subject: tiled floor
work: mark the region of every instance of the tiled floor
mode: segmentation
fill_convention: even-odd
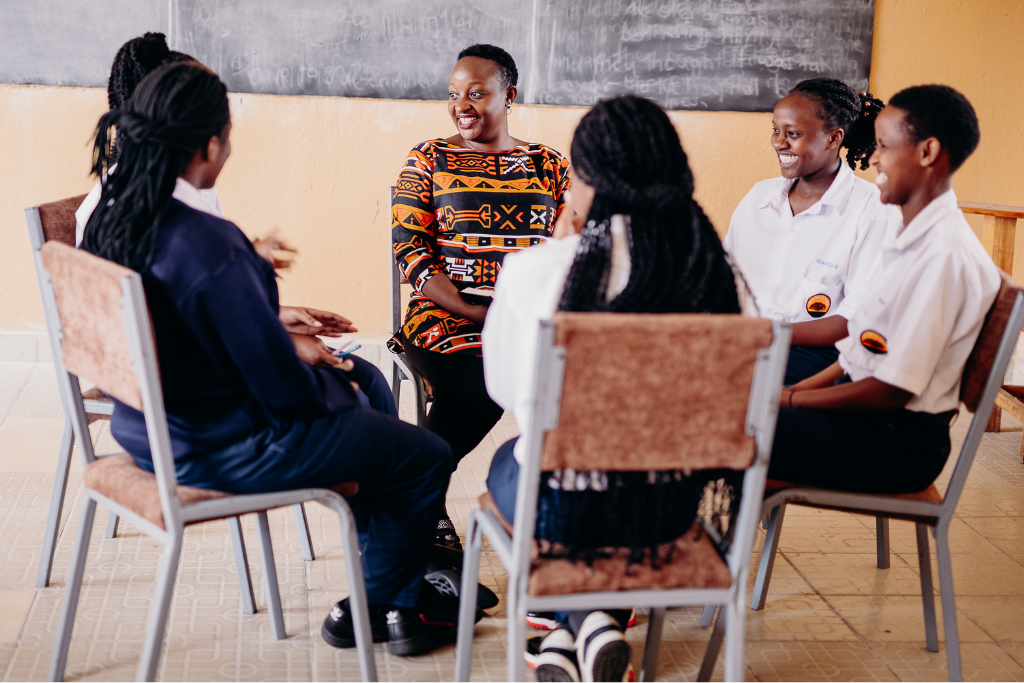
[[[925,651],[914,531],[910,523],[892,521],[892,568],[875,569],[874,521],[870,518],[793,507],[788,512],[766,610],[747,613],[747,678],[758,680],[928,680],[946,678],[945,647],[937,655]],[[347,593],[337,520],[324,508],[309,504],[308,513],[317,559],[303,562],[290,510],[270,513],[288,639],[274,641],[265,607],[252,518],[245,527],[260,612],[242,615],[233,561],[222,521],[189,528],[159,677],[166,680],[357,680],[359,673],[353,652],[329,648],[319,637],[320,623],[332,604]],[[34,581],[63,420],[51,365],[31,362],[0,362],[0,675],[5,680],[45,679],[61,604],[81,486],[80,466],[74,463],[51,588],[35,589]],[[951,534],[965,677],[971,680],[1024,680],[1024,467],[1019,461],[1020,428],[1007,424],[1003,433],[986,435],[963,497]],[[68,667],[68,680],[126,680],[134,677],[161,548],[127,524],[115,540],[101,537],[106,515],[101,511],[96,522]],[[709,634],[698,626],[699,610],[689,609],[668,612],[658,678],[666,680],[694,679]],[[458,470],[449,492],[449,509],[460,532],[483,484],[489,459],[497,445],[517,432],[514,421],[507,415]],[[378,645],[375,650],[382,680],[451,680],[454,665],[452,646],[421,658],[394,658]],[[505,671],[503,604],[476,626],[473,679],[503,680]],[[502,593],[506,575],[493,555],[482,559],[481,580]],[[628,632],[638,671],[647,621],[642,609],[637,627]],[[104,425],[97,433],[100,453],[118,450]],[[958,441],[963,436],[967,419],[953,426]],[[758,538],[752,562],[756,567],[762,540]],[[411,403],[403,401],[403,416],[411,415]]]

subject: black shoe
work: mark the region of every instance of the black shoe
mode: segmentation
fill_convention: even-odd
[[[435,536],[435,544],[450,549],[461,551],[462,547],[459,537],[452,521],[446,514],[445,516],[438,520]]]
[[[462,575],[461,568],[444,567],[432,560],[428,567],[425,578],[440,594],[456,598],[460,597]],[[490,609],[498,605],[499,600],[496,594],[487,587],[478,583],[476,604],[478,609]]]
[[[425,654],[454,641],[456,634],[459,606],[459,600],[455,597],[440,593],[430,584],[424,585],[417,606],[413,608],[392,608],[386,612],[386,624],[388,631],[388,649],[390,654],[398,656],[415,656]],[[474,622],[478,622],[484,615],[483,611],[476,609]]]
[[[330,645],[337,648],[352,648],[356,646],[354,627],[348,597],[335,605],[324,621],[321,632],[323,639]],[[387,606],[371,605],[369,607],[372,643],[388,642],[389,632],[386,621]]]

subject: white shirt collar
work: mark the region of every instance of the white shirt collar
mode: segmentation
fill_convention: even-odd
[[[896,234],[891,236],[883,245],[883,250],[903,250],[909,247],[952,211],[958,210],[958,201],[954,191],[950,189],[934,199]]]
[[[177,177],[173,197],[190,207],[196,210],[216,216],[224,219],[224,214],[216,195],[213,190],[200,190],[184,179]]]
[[[846,208],[853,190],[856,177],[848,164],[840,160],[840,169],[829,188],[819,201],[800,214],[820,214],[824,206],[832,206],[842,215]],[[768,192],[759,204],[757,208],[765,208],[770,207],[782,216],[782,208],[788,203],[789,193],[796,180],[782,179],[786,182]]]

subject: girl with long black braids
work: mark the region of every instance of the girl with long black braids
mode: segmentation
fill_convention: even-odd
[[[874,121],[884,105],[868,93],[857,94],[844,82],[825,77],[800,82],[774,107],[771,142],[782,176],[757,183],[736,208],[723,245],[746,277],[762,316],[783,319],[792,324],[792,344],[784,383],[789,386],[833,364],[838,356],[834,343],[847,336],[847,322],[857,308],[881,260],[881,242],[901,225],[899,210],[881,203],[877,187],[852,173],[858,164],[864,170],[875,147]],[[841,157],[841,148],[846,148],[846,164]]]
[[[483,332],[485,378],[491,397],[523,423],[531,402],[528,368],[534,363],[537,324],[558,310],[651,313],[740,313],[741,307],[736,280],[716,232],[693,196],[693,179],[678,136],[665,112],[649,100],[629,95],[600,102],[580,121],[571,145],[572,207],[578,215],[574,224],[571,211],[564,212],[554,234],[558,239],[506,257]],[[637,557],[686,533],[692,526],[707,479],[678,472],[626,473],[552,473],[543,475],[536,533],[543,546],[563,548],[571,555],[587,554],[606,547],[631,547]],[[578,612],[530,616],[531,626],[555,621],[564,625],[544,639],[536,662],[538,680],[622,680],[629,663],[629,649],[622,632],[630,618],[628,610],[607,612]],[[516,438],[497,449],[486,484],[503,515],[513,523],[518,471]]]
[[[101,199],[86,228],[84,249],[141,272],[155,334],[177,477],[181,484],[241,494],[358,482],[360,492],[350,501],[359,529],[375,641],[388,640],[391,653],[404,655],[424,653],[454,637],[455,600],[443,598],[423,579],[430,554],[433,524],[441,510],[453,465],[450,448],[437,436],[399,420],[390,393],[368,395],[355,385],[352,362],[314,367],[302,362],[278,316],[279,300],[274,271],[236,225],[172,198],[179,178],[199,189],[212,187],[231,152],[227,89],[216,75],[194,62],[161,66],[144,78],[126,105],[104,114],[97,128],[93,170],[102,180]],[[143,414],[115,400],[111,433],[142,469],[153,470]],[[338,647],[354,647],[353,626],[346,599],[334,607],[323,626],[324,639]],[[123,143],[117,168],[111,172],[111,128],[116,126]]]

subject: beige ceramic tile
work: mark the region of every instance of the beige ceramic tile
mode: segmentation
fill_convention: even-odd
[[[0,590],[0,605],[2,605],[3,617],[0,621],[0,641],[13,641],[19,638],[36,594],[35,590]]]
[[[921,595],[920,576],[898,555],[892,555],[889,569],[878,569],[876,554],[786,553],[786,558],[816,591],[823,595]]]
[[[957,610],[975,622],[997,641],[1021,641],[1024,636],[1024,595],[1019,594],[1010,596],[983,596],[957,595]]]
[[[9,417],[0,429],[0,471],[11,472],[53,472],[57,464],[58,454],[64,427],[63,417]],[[80,459],[75,452],[71,465],[71,472],[82,472]]]
[[[899,679],[867,645],[860,641],[832,643],[748,641],[746,645],[746,659],[756,681],[890,681]]]
[[[894,642],[870,642],[871,648],[891,669],[901,679],[907,681],[939,681],[948,680],[947,656],[945,645],[941,645],[938,653],[926,652],[923,642],[898,643]],[[965,681],[1024,681],[1024,669],[996,643],[962,643],[961,648],[962,667]]]
[[[763,611],[747,611],[747,638],[751,640],[806,641],[853,641],[859,638],[835,612],[823,598],[813,595],[781,595],[768,600]]]
[[[847,623],[860,635],[871,641],[915,642],[925,643],[923,605],[920,596],[878,595],[874,596],[830,596],[827,601]],[[960,642],[992,642],[991,636],[961,609],[957,619]],[[940,601],[936,596],[935,603],[938,636],[940,643],[945,641],[943,613]]]

